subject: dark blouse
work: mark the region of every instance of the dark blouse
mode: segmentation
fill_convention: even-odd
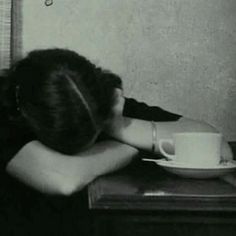
[[[132,98],[126,98],[124,108],[124,113],[123,111],[124,116],[151,121],[177,121],[181,116],[162,109],[162,108],[155,106],[149,106],[143,102],[139,102],[136,100]]]

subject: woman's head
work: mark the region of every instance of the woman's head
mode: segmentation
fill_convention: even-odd
[[[75,153],[84,148],[93,141],[101,130],[105,121],[109,118],[114,102],[114,89],[121,86],[121,81],[119,77],[109,72],[104,71],[93,64],[85,58],[72,51],[61,49],[48,49],[44,50],[31,51],[28,56],[21,60],[13,66],[10,72],[10,78],[13,82],[12,91],[16,91],[16,104],[24,118],[28,126],[42,143],[63,153],[70,154]]]

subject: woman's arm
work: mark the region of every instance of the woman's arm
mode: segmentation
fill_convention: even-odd
[[[81,189],[99,176],[118,169],[128,164],[137,153],[136,149],[130,146],[114,141],[108,141],[95,144],[92,148],[77,155],[71,156],[61,154],[50,149],[37,141],[32,141],[24,146],[7,165],[7,172],[11,175],[17,178],[24,183],[42,192],[52,194],[60,194],[69,195],[76,191]]]
[[[136,119],[123,116],[124,110],[125,99],[123,95],[123,91],[119,89],[115,89],[116,102],[113,108],[113,117],[107,124],[105,128],[106,132],[112,137],[122,142],[133,146],[137,148],[146,150],[151,151],[153,143],[152,136],[153,128],[151,122],[144,119]],[[156,152],[159,153],[158,143],[159,139],[172,138],[173,133],[182,132],[218,132],[214,127],[204,122],[183,117],[176,121],[167,121],[155,122],[157,136],[156,139]],[[224,138],[223,141],[221,150],[223,159],[227,160],[231,160],[233,158],[233,154],[231,148]],[[143,113],[148,110],[154,111],[152,110],[156,107],[150,108],[143,109]],[[170,146],[166,148],[169,148],[169,152],[173,151]],[[142,117],[145,117],[149,114],[142,114]]]
[[[152,126],[151,122],[143,120],[129,118],[127,117],[118,117],[107,130],[109,134],[114,138],[120,141],[141,149],[147,150],[151,151],[152,145]],[[173,133],[182,132],[217,132],[217,130],[212,126],[204,122],[194,120],[182,117],[177,121],[169,122],[171,121],[165,122],[155,122],[157,133],[157,144],[160,139],[167,138],[171,138]],[[227,142],[223,140],[222,150],[222,154],[223,158],[230,161],[233,157],[232,151]],[[158,154],[159,152],[158,145],[156,145],[156,150]]]

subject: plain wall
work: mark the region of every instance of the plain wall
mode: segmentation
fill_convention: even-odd
[[[22,0],[22,50],[23,54],[35,48],[56,47],[65,47],[75,50],[84,55],[97,64],[117,73],[123,78],[126,96],[133,97],[146,102],[152,105],[156,105],[191,118],[204,120],[215,126],[225,135],[228,140],[236,140],[236,111],[235,107],[236,99],[236,0],[118,0],[54,0],[53,5],[46,7],[43,0]]]

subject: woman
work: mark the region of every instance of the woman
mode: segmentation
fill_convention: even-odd
[[[156,143],[161,138],[169,138],[174,132],[193,131],[216,132],[215,128],[203,122],[191,120],[163,110],[157,107],[149,107],[132,99],[124,98],[122,94],[122,86],[120,78],[112,73],[98,68],[85,58],[72,51],[61,49],[47,49],[34,51],[14,65],[3,77],[1,81],[1,117],[2,133],[6,134],[1,141],[1,166],[11,175],[16,177],[21,181],[42,192],[54,194],[61,194],[68,195],[81,189],[99,176],[115,170],[126,165],[136,156],[138,149],[142,149],[159,153]],[[224,141],[221,155],[226,159],[232,159],[232,153],[228,143]]]

